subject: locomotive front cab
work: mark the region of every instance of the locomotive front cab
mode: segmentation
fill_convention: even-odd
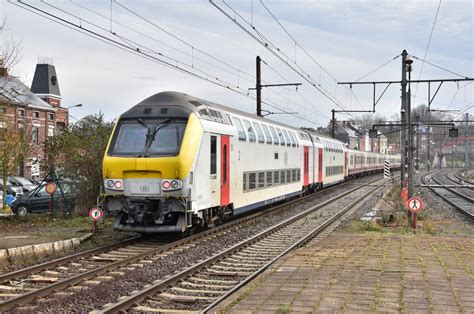
[[[200,121],[187,102],[181,102],[178,96],[168,93],[162,93],[149,98],[122,115],[114,128],[103,162],[103,176],[106,195],[104,207],[108,211],[117,213],[114,228],[118,230],[146,233],[173,232],[184,232],[192,223],[191,198],[191,185],[193,184],[192,169],[202,137],[203,131]]]

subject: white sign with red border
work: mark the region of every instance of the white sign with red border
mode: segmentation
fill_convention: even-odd
[[[104,214],[102,210],[98,208],[92,208],[89,213],[89,216],[92,221],[96,221],[100,220],[103,216]]]
[[[410,211],[414,213],[420,212],[421,211],[423,207],[423,203],[420,197],[411,197],[407,202],[407,206]]]

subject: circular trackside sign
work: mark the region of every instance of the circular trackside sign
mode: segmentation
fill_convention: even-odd
[[[99,219],[103,217],[103,211],[101,209],[97,208],[92,208],[89,213],[89,216],[92,221],[98,221]]]
[[[423,206],[422,200],[418,197],[411,197],[407,202],[407,206],[410,211],[414,213],[420,212],[422,210]]]

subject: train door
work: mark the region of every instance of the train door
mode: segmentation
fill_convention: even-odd
[[[303,168],[304,176],[304,186],[308,186],[309,184],[309,147],[305,146],[304,149],[304,163]]]
[[[348,163],[349,161],[348,156],[348,152],[346,152],[344,153],[345,157],[344,162],[345,162],[344,167],[344,176],[348,176]]]
[[[221,189],[220,198],[220,206],[227,206],[230,202],[230,196],[229,198],[230,190],[230,137],[227,135],[221,135],[221,181],[220,185]]]
[[[323,179],[323,174],[322,176],[323,170],[323,149],[321,148],[319,148],[318,159],[318,182],[322,183]]]

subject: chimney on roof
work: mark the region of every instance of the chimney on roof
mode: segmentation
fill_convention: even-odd
[[[6,67],[2,66],[0,66],[0,77],[8,77],[8,69]]]

